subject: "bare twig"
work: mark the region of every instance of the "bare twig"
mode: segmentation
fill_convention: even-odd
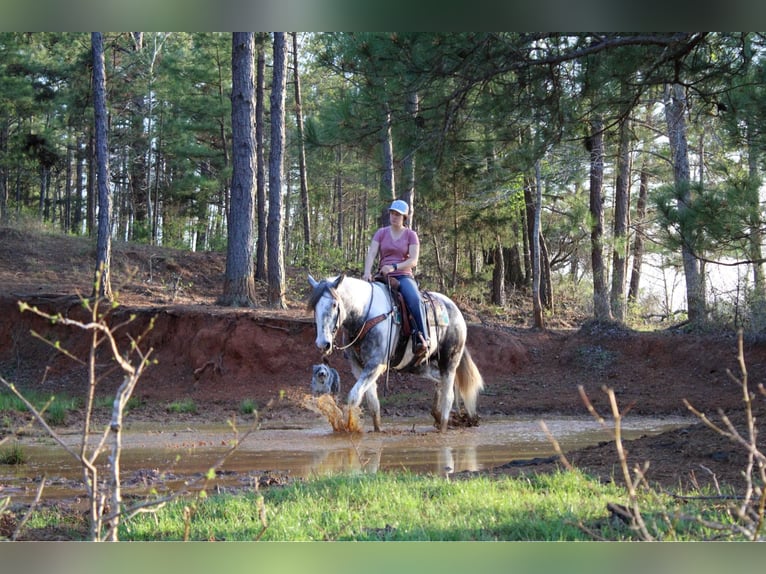
[[[43,493],[46,481],[45,477],[43,477],[37,490],[35,497],[27,511],[16,527],[11,538],[12,541],[16,541],[22,530],[31,516],[33,511],[38,505]]]
[[[590,414],[594,417],[596,421],[603,425],[605,421],[602,416],[597,413],[585,391],[583,385],[578,385],[578,390],[579,394]]]
[[[561,449],[560,445],[556,439],[552,434],[543,420],[542,419],[539,423],[543,431],[553,446],[556,454],[558,455],[559,459],[566,469],[570,470],[570,471],[575,469],[570,463]]]
[[[740,432],[728,416],[719,409],[722,425],[718,425],[684,399],[684,405],[709,428],[744,448],[747,455],[747,463],[743,474],[745,481],[745,494],[737,498],[742,501],[738,506],[731,509],[730,514],[735,519],[734,523],[728,526],[730,530],[743,535],[752,540],[760,540],[764,525],[764,516],[766,509],[766,455],[758,448],[757,441],[758,431],[752,403],[754,396],[748,389],[748,376],[743,347],[743,332],[739,329],[737,357],[741,375],[737,376],[727,370],[728,377],[741,388],[745,419],[745,433]],[[762,384],[757,387],[763,396],[765,395]],[[720,528],[727,528],[723,524]],[[758,476],[756,480],[756,469]]]
[[[625,482],[628,489],[631,513],[635,527],[643,539],[648,541],[654,539],[648,531],[641,514],[640,507],[637,495],[636,485],[629,471],[627,461],[627,455],[623,446],[621,430],[621,424],[622,416],[619,410],[614,390],[610,388],[604,387],[604,392],[606,392],[609,398],[614,420],[614,440],[617,451],[620,464]]]

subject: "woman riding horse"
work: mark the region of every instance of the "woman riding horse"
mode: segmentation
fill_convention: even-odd
[[[428,332],[426,328],[421,305],[419,289],[413,275],[413,269],[418,265],[420,242],[417,233],[406,226],[409,210],[408,204],[402,200],[395,200],[389,208],[390,225],[377,230],[371,241],[365,261],[363,279],[369,281],[373,280],[372,268],[376,259],[380,256],[379,272],[384,278],[395,277],[399,283],[399,289],[407,307],[415,322],[416,327],[412,335],[413,345],[413,353],[419,361],[424,357],[429,347]]]

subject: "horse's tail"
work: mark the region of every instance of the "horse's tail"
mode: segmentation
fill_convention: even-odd
[[[464,348],[463,354],[456,370],[455,381],[458,392],[462,398],[467,413],[471,419],[475,419],[477,414],[476,407],[477,399],[479,392],[484,388],[484,381],[467,348]]]

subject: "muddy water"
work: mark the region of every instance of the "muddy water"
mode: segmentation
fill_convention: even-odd
[[[522,417],[482,420],[481,426],[451,430],[443,435],[436,432],[428,419],[403,419],[385,421],[383,433],[352,433],[334,432],[327,422],[311,415],[304,424],[280,428],[263,426],[245,438],[234,453],[225,460],[213,482],[219,487],[252,487],[259,484],[279,483],[294,478],[346,472],[373,472],[395,469],[446,475],[456,472],[489,469],[515,460],[549,456],[555,452],[539,423],[539,417]],[[159,431],[147,425],[136,424],[125,429],[121,464],[124,489],[173,489],[201,477],[228,449],[235,437],[231,428],[225,426],[165,427]],[[0,497],[11,496],[14,500],[32,497],[42,476],[46,477],[45,498],[74,496],[83,493],[77,482],[82,478],[79,465],[47,436],[23,437],[22,444],[28,459],[26,464],[16,466],[0,465]],[[544,421],[565,452],[612,439],[611,431],[588,417],[545,417]],[[658,433],[689,424],[691,419],[676,417],[625,417],[622,436],[626,439]],[[81,437],[73,433],[64,437],[69,444],[78,445]],[[105,455],[99,462],[102,477],[107,475]]]

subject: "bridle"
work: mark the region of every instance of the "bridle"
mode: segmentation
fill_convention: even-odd
[[[371,294],[368,306],[364,315],[365,321],[357,334],[349,344],[339,346],[335,344],[335,339],[337,332],[345,321],[346,313],[345,307],[342,299],[335,288],[329,285],[326,286],[326,290],[337,305],[338,309],[334,324],[331,330],[331,344],[330,348],[324,355],[332,354],[333,348],[343,351],[353,346],[363,339],[372,328],[394,312],[393,307],[388,311],[370,319],[368,319],[373,304],[375,293],[375,286],[370,282]]]

